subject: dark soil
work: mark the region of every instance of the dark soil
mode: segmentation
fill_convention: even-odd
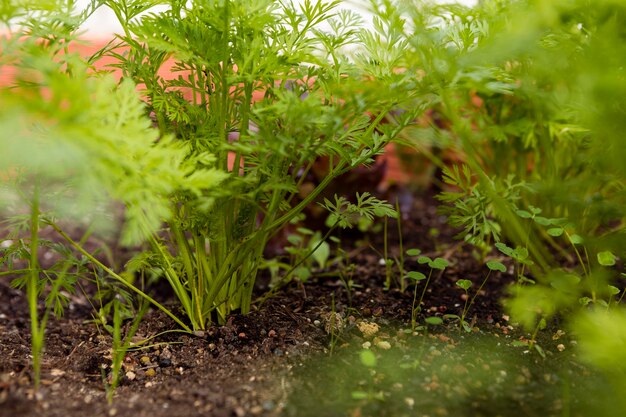
[[[359,416],[363,415],[468,416],[591,416],[595,409],[577,394],[585,387],[576,382],[582,378],[600,388],[604,381],[572,361],[570,341],[555,328],[546,332],[545,358],[510,343],[524,335],[510,324],[498,303],[512,279],[508,274],[493,274],[469,313],[476,332],[467,335],[455,325],[427,327],[415,332],[410,332],[412,288],[384,290],[386,268],[373,248],[383,251],[382,232],[374,231],[369,237],[352,232],[340,237],[349,255],[346,265],[335,265],[303,285],[292,283],[246,316],[233,316],[226,324],[195,335],[164,331],[177,329],[176,324],[158,311],[149,311],[143,319],[134,341],[156,336],[145,349],[128,351],[124,365],[124,377],[110,405],[106,401],[106,380],[111,365],[111,336],[91,321],[93,310],[84,295],[75,295],[63,319],[51,319],[46,330],[46,347],[43,357],[41,390],[33,391],[28,310],[24,294],[9,287],[9,277],[0,277],[0,416],[150,416]],[[487,272],[476,263],[469,247],[457,243],[442,218],[435,213],[432,199],[414,201],[408,217],[403,220],[404,248],[420,248],[427,255],[444,257],[452,264],[443,274],[433,274],[419,321],[425,317],[460,313],[464,303],[463,291],[454,285],[457,279],[471,279],[476,289]],[[374,366],[358,359],[364,344],[377,354],[378,361]],[[389,242],[392,253],[399,254],[394,222],[389,224]],[[406,269],[426,271],[413,260],[406,259]],[[354,282],[350,292],[340,278],[339,273]],[[376,334],[366,334],[361,328],[378,325]]]

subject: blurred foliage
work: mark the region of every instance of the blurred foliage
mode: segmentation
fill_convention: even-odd
[[[73,14],[71,2],[61,2],[52,7],[50,2],[29,4],[22,10],[17,7],[5,12],[4,19],[12,24],[12,31],[0,38],[0,68],[13,80],[0,88],[0,148],[0,170],[6,178],[2,183],[3,204],[30,201],[35,183],[40,188],[46,214],[76,221],[86,217],[90,222],[103,223],[102,219],[109,217],[105,203],[113,199],[123,202],[126,207],[126,221],[122,240],[128,244],[140,242],[172,214],[170,198],[175,192],[183,190],[197,195],[219,184],[225,175],[212,168],[209,154],[191,156],[187,146],[174,142],[171,136],[160,136],[147,115],[146,109],[130,80],[116,81],[112,76],[95,71],[85,59],[70,49],[78,42],[76,28],[88,15]],[[204,161],[207,168],[198,169],[198,161]]]

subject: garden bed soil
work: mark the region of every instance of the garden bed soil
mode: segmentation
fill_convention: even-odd
[[[158,335],[147,348],[128,352],[124,366],[124,376],[111,405],[106,402],[105,380],[111,363],[111,336],[91,321],[94,311],[84,294],[76,294],[62,319],[51,318],[47,326],[42,368],[42,383],[38,393],[33,390],[28,309],[24,292],[9,288],[9,277],[0,279],[0,416],[132,416],[136,417],[191,416],[425,415],[414,410],[416,399],[404,391],[416,389],[408,382],[372,381],[367,395],[362,393],[363,379],[372,371],[352,361],[365,343],[376,353],[396,352],[399,363],[411,356],[411,339],[429,342],[428,352],[448,352],[465,336],[458,330],[441,326],[413,334],[401,330],[410,327],[412,290],[384,289],[385,267],[371,245],[380,251],[383,246],[380,232],[371,234],[369,244],[362,241],[368,237],[352,232],[342,235],[342,243],[353,242],[349,260],[355,265],[350,292],[336,275],[322,273],[303,285],[293,283],[245,316],[233,315],[224,326],[215,326],[194,335],[166,331],[177,330],[177,325],[158,310],[150,310],[142,320],[135,341]],[[463,291],[454,285],[457,279],[471,279],[477,289],[486,272],[475,261],[470,248],[452,239],[453,233],[435,211],[432,198],[415,199],[403,223],[404,248],[420,248],[426,255],[446,257],[451,264],[442,275],[435,274],[424,299],[423,314],[434,316],[460,312],[464,303]],[[498,302],[511,280],[510,275],[497,273],[485,285],[470,313],[477,332],[510,341],[518,338]],[[431,408],[435,415],[500,415],[481,411],[492,400],[476,396],[466,408],[475,414],[454,414],[442,404]],[[348,388],[348,404],[340,403],[328,389]],[[392,253],[398,253],[398,237],[391,226],[388,238]],[[442,385],[435,374],[429,376],[417,383],[421,390],[428,384]],[[364,334],[363,323],[380,327],[376,337]],[[329,320],[335,312],[343,327],[335,330]],[[419,269],[415,260],[406,260],[406,270]],[[330,356],[352,368],[348,369],[327,360]],[[373,386],[387,401],[383,401],[371,392]],[[381,411],[381,404],[391,408],[391,414]],[[430,353],[420,359],[427,362]],[[545,416],[553,414],[542,408]],[[527,375],[530,384],[535,378]],[[536,354],[532,361],[541,360]]]

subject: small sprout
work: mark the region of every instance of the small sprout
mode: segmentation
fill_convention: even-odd
[[[461,288],[467,292],[471,286],[472,284],[473,283],[469,280],[465,279],[461,279],[456,282],[456,285]]]
[[[597,254],[597,259],[599,264],[603,266],[614,266],[616,262],[617,258],[612,252],[608,251],[602,251]]]
[[[433,316],[431,317],[427,317],[425,320],[426,323],[432,325],[439,325],[443,324],[443,319],[439,317]]]
[[[424,279],[426,279],[426,277],[423,273],[416,271],[411,271],[407,273],[407,278],[411,279],[415,281],[420,281]]]
[[[492,260],[493,261],[488,261],[486,264],[489,269],[493,271],[496,270],[494,271],[506,272],[506,267],[501,262]]]

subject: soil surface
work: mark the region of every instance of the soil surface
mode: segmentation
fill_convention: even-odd
[[[91,320],[94,312],[85,294],[73,295],[64,317],[48,321],[42,367],[42,383],[39,392],[33,390],[28,309],[24,293],[9,287],[10,277],[0,277],[0,416],[130,416],[141,417],[182,416],[351,416],[374,415],[455,416],[587,416],[591,409],[576,393],[585,388],[571,381],[583,377],[600,387],[604,382],[580,365],[570,366],[570,343],[555,323],[543,347],[549,359],[510,344],[524,339],[523,333],[511,326],[499,303],[512,279],[509,273],[493,273],[478,296],[467,318],[476,328],[468,335],[451,322],[448,326],[424,326],[424,317],[460,314],[465,302],[463,290],[454,285],[458,279],[471,279],[477,289],[487,272],[475,260],[470,247],[460,244],[435,210],[435,202],[429,198],[413,200],[402,221],[404,249],[420,248],[426,256],[446,258],[451,264],[443,274],[434,273],[425,296],[417,330],[411,328],[412,285],[402,292],[395,283],[385,290],[386,268],[380,257],[384,244],[380,225],[370,233],[345,232],[340,238],[348,256],[341,264],[331,264],[304,284],[293,282],[245,316],[233,315],[227,324],[192,335],[176,332],[176,324],[159,311],[150,310],[144,317],[133,340],[137,342],[153,337],[148,343],[126,353],[122,380],[109,405],[105,397],[111,362],[111,335]],[[390,221],[388,239],[390,254],[399,255],[397,225]],[[427,271],[413,259],[405,259],[405,270]],[[375,363],[362,354],[364,347],[374,353]],[[523,358],[512,368],[508,360],[512,356]],[[263,276],[259,281],[259,295],[265,292]],[[506,352],[491,349],[506,344]]]

